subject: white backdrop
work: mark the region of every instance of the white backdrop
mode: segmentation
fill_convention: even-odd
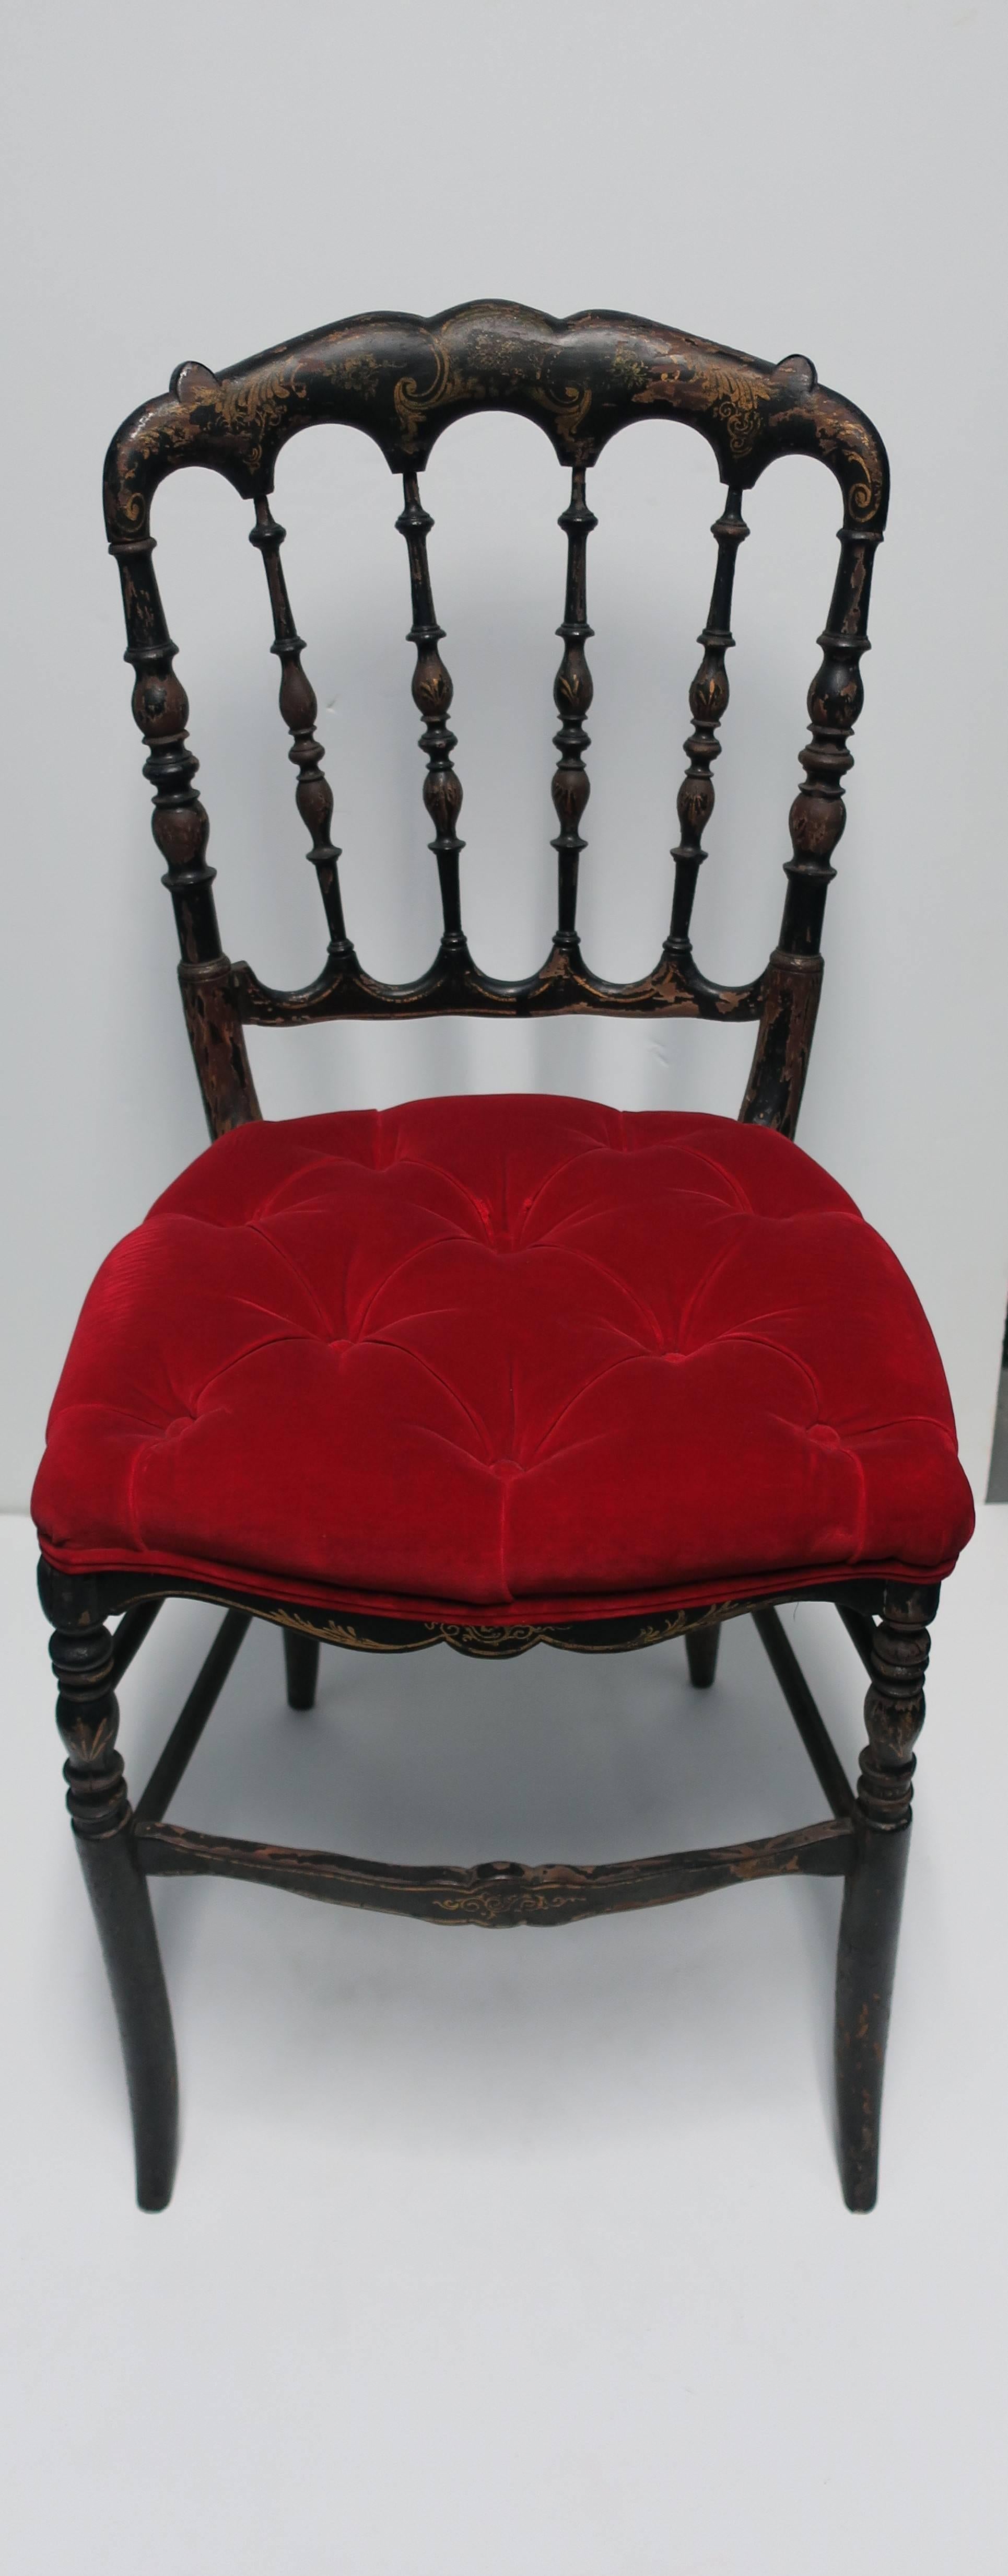
[[[181,0],[161,13],[101,0],[80,11],[24,1],[8,20],[5,161],[14,244],[5,335],[6,1011],[3,1503],[25,1506],[51,1393],[83,1291],[106,1249],[206,1140],[174,985],[174,930],[148,825],[113,567],[105,556],[98,482],[108,434],[186,356],[217,366],[282,337],[375,305],[429,311],[472,295],[508,295],[562,313],[590,303],[627,307],[775,359],[796,348],[877,420],[894,467],[891,531],[878,565],[866,701],[826,931],[827,979],[800,1136],[888,1235],[923,1296],[947,1364],[969,1473],[984,1490],[1008,1272],[1008,927],[999,785],[1001,517],[992,518],[1006,373],[989,306],[999,241],[1004,12],[918,0],[766,0],[764,7],[636,0],[356,8]],[[500,419],[449,432],[426,478],[435,595],[456,688],[467,926],[476,952],[498,973],[530,967],[544,951],[552,916],[551,691],[562,602],[564,477],[534,427]],[[666,926],[686,695],[709,591],[718,482],[702,442],[652,421],[614,444],[589,485],[600,526],[588,553],[595,700],[582,917],[588,955],[627,975],[652,962]],[[438,918],[404,631],[410,617],[396,489],[377,451],[349,432],[318,432],[286,451],[277,485],[292,597],[318,693],[350,924],[366,964],[390,974],[418,972],[434,951]],[[313,971],[324,933],[278,714],[262,570],[244,539],[250,513],[216,477],[182,475],[159,496],[158,566],[201,763],[225,945],[276,982]],[[701,965],[717,977],[754,973],[776,936],[805,698],[832,581],[839,496],[821,468],[776,467],[752,496],[737,582],[731,705],[694,925]],[[739,1105],[752,1033],[594,1023],[252,1036],[260,1097],[274,1114],[462,1088],[551,1087],[636,1106]]]

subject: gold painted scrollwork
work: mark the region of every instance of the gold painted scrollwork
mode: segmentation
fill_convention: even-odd
[[[729,449],[734,459],[744,458],[751,450],[761,426],[760,405],[769,401],[769,389],[755,379],[714,368],[707,378],[707,386],[713,393],[712,409],[714,417],[725,425]]]
[[[439,1623],[437,1633],[441,1640],[456,1650],[471,1655],[495,1656],[524,1653],[548,1638],[550,1631],[541,1625],[487,1626],[478,1624],[462,1625]]]
[[[359,1625],[327,1616],[321,1608],[316,1616],[279,1606],[269,1610],[264,1606],[256,1613],[329,1643],[368,1652],[397,1653],[442,1643],[465,1655],[495,1659],[516,1656],[543,1644],[566,1651],[601,1654],[646,1647],[671,1641],[704,1622],[688,1609],[670,1612],[634,1628],[630,1619],[624,1623],[633,1633],[592,1643],[581,1634],[571,1638],[567,1623],[482,1624],[433,1620],[422,1622],[422,1633],[407,1644],[376,1635],[370,1622]],[[726,1602],[717,1606],[718,1621],[736,1615],[745,1604]]]
[[[676,360],[653,373],[652,377],[633,395],[633,403],[644,406],[673,401],[686,412],[704,412],[723,424],[731,457],[740,460],[750,453],[761,427],[761,405],[769,404],[771,388],[757,377],[719,365],[707,366],[696,372]]]
[[[864,429],[848,421],[834,427],[827,421],[816,428],[817,445],[826,460],[831,462],[838,452],[856,478],[847,487],[847,502],[851,517],[857,521],[865,521],[874,516],[882,498],[883,476],[881,461],[877,450]]]
[[[454,403],[479,402],[482,388],[472,377],[455,371],[444,344],[431,343],[433,374],[431,382],[422,389],[415,374],[399,378],[393,388],[393,402],[398,420],[408,440],[413,441],[423,430],[430,413]],[[547,413],[569,438],[575,434],[588,413],[592,398],[591,387],[567,384],[555,391],[547,384],[530,379],[524,390],[528,400]]]
[[[516,1924],[567,1912],[578,1893],[577,1885],[565,1884],[554,1889],[518,1883],[511,1887],[505,1883],[437,1897],[437,1916],[450,1921],[488,1926]]]
[[[423,426],[427,412],[450,398],[452,387],[450,362],[443,345],[432,344],[434,371],[432,384],[421,393],[415,376],[401,377],[393,387],[393,401],[398,419],[408,436],[414,436]]]
[[[583,423],[591,406],[592,394],[590,387],[579,387],[575,385],[565,385],[560,394],[553,394],[546,388],[536,391],[535,398],[549,411],[568,437],[572,437]]]
[[[240,438],[247,441],[246,460],[250,470],[256,470],[262,460],[263,449],[270,434],[283,420],[293,401],[303,403],[307,397],[307,386],[294,375],[278,371],[271,375],[255,378],[247,388],[236,392],[226,405],[228,424]]]

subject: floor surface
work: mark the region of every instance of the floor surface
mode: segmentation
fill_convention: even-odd
[[[828,2088],[836,1882],[765,1883],[651,1914],[507,1938],[358,1916],[266,1891],[198,1882],[154,1887],[184,2081],[184,2152],[171,2211],[143,2217],[133,2205],[126,2107],[112,2016],[67,1826],[28,1523],[0,1522],[7,1657],[4,2062],[0,2433],[6,2565],[19,2576],[322,2576],[438,2576],[475,2566],[483,2576],[848,2576],[849,2568],[1001,2576],[1005,2567],[1005,1931],[1000,1871],[1008,1743],[995,1625],[1008,1582],[1008,1509],[988,1506],[938,1618],[890,2060],[880,2207],[867,2219],[844,2211],[833,2165]],[[437,1651],[398,1660],[324,1652],[320,1706],[306,1719],[284,1708],[279,1639],[255,1628],[172,1810],[178,1821],[401,1858],[608,1858],[810,1822],[824,1805],[749,1622],[728,1629],[715,1690],[691,1694],[681,1645],[610,1660],[539,1653],[496,1668]],[[135,1792],[184,1695],[213,1613],[169,1607],[122,1688],[122,1746]],[[785,1614],[853,1767],[864,1675],[833,1612]]]

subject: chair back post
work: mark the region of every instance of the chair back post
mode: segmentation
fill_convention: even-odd
[[[242,1028],[229,990],[230,960],[222,951],[213,890],[216,872],[206,858],[210,822],[194,783],[199,762],[188,746],[188,697],[173,667],[177,647],[169,634],[152,561],[154,542],[146,526],[141,534],[109,541],[119,567],[127,635],[125,658],[136,672],[131,709],[148,751],[143,773],[154,789],[152,836],[167,866],[163,881],[172,896],[180,953],[179,978],[188,1032],[211,1138],[260,1115]]]
[[[811,740],[798,756],[805,775],[788,817],[793,852],[785,864],[787,887],[779,941],[768,966],[759,1035],[741,1114],[746,1121],[770,1125],[793,1137],[803,1091],[822,982],[821,935],[827,892],[836,871],[831,859],[846,822],[842,780],[854,764],[847,740],[864,703],[859,662],[869,647],[867,620],[874,555],[883,530],[863,530],[845,525],[840,532],[840,559],[826,628],[818,639],[824,657],[807,693]]]

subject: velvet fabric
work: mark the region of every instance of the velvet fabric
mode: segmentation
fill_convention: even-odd
[[[942,1365],[917,1297],[898,1262],[841,1188],[797,1146],[774,1133],[710,1115],[623,1112],[570,1098],[520,1095],[430,1099],[389,1110],[250,1124],[218,1141],[178,1178],[104,1264],[87,1298],[56,1395],[32,1505],[45,1555],[65,1571],[123,1568],[245,1583],[276,1598],[487,1622],[604,1615],[884,1572],[917,1581],[948,1573],[973,1525]]]

